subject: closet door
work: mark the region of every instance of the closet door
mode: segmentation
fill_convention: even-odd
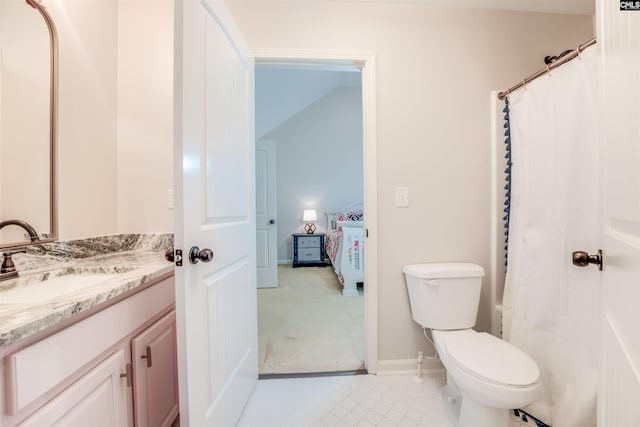
[[[277,213],[276,142],[272,140],[262,140],[256,142],[256,250],[257,288],[272,288],[278,286],[277,240]]]

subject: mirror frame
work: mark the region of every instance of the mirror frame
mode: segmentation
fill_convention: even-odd
[[[50,39],[50,146],[50,175],[49,179],[50,205],[50,220],[49,237],[40,239],[34,242],[28,241],[0,244],[0,248],[7,248],[11,247],[33,245],[55,241],[58,239],[57,185],[57,142],[58,120],[58,37],[56,26],[41,0],[25,0],[27,4],[37,10],[43,18],[48,28]]]

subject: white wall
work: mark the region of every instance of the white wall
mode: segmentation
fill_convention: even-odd
[[[413,3],[308,2],[231,0],[227,4],[251,48],[270,48],[374,51],[376,55],[377,96],[379,264],[378,268],[379,302],[379,359],[386,360],[415,358],[417,350],[431,351],[417,325],[412,321],[405,284],[401,271],[403,265],[412,263],[456,261],[477,262],[490,272],[491,149],[489,91],[507,87],[543,66],[543,57],[574,47],[593,36],[592,17],[511,12],[427,6]],[[478,328],[489,329],[489,276],[485,278]],[[401,185],[410,187],[410,208],[394,208],[394,188]]]
[[[277,149],[278,247],[278,261],[289,261],[293,258],[291,233],[303,232],[302,213],[304,209],[316,209],[318,215],[317,232],[326,231],[326,218],[324,213],[333,212],[354,201],[363,201],[362,90],[358,87],[338,87],[284,123],[266,136],[266,139],[275,140]],[[256,116],[261,115],[258,110]]]
[[[118,130],[117,147],[118,183],[117,187],[118,207],[118,229],[119,233],[168,232],[173,231],[173,213],[168,204],[168,190],[173,187],[173,0],[119,0],[118,55]]]

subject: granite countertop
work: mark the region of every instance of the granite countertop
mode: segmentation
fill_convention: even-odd
[[[172,272],[175,266],[164,259],[164,251],[173,246],[173,236],[169,234],[154,234],[150,235],[117,235],[23,247],[28,252],[13,255],[13,260],[21,277],[0,282],[0,349],[89,310]]]

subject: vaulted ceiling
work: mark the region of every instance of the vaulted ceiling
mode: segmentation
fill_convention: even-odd
[[[338,87],[359,87],[361,83],[361,73],[356,70],[341,71],[324,67],[299,67],[291,66],[287,67],[258,64],[256,68],[255,81],[255,135],[258,140]]]

